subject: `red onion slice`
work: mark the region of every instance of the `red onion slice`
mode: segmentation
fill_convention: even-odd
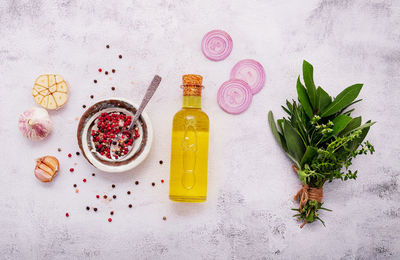
[[[218,103],[223,110],[228,113],[233,114],[239,114],[245,111],[250,106],[252,99],[252,95],[250,86],[244,81],[239,79],[232,79],[223,83],[219,89],[217,97]]]
[[[254,60],[250,59],[246,59],[240,61],[232,68],[230,76],[231,79],[241,79],[247,82],[252,90],[252,94],[256,94],[262,89],[265,84],[265,72],[263,66],[258,62]]]
[[[219,61],[223,60],[230,55],[233,47],[233,43],[231,38],[227,32],[220,30],[214,30],[209,32],[203,37],[201,45],[202,51],[205,56],[209,59],[213,61]]]

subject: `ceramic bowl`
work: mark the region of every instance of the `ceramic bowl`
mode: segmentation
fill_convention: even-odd
[[[118,160],[112,160],[105,158],[97,153],[91,140],[91,129],[95,123],[95,121],[100,114],[104,112],[116,112],[120,111],[133,117],[136,112],[137,105],[123,98],[112,98],[110,99],[101,100],[87,109],[80,119],[77,131],[78,144],[83,155],[88,161],[91,164],[98,169],[107,172],[122,172],[130,170],[134,168],[144,161],[149,153],[152,144],[153,136],[153,129],[148,115],[144,112],[142,113],[137,122],[139,130],[140,137],[135,140],[133,150],[129,152],[127,156]]]

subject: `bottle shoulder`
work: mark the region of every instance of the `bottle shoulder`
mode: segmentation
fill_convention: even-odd
[[[208,116],[203,110],[199,109],[190,109],[184,108],[180,110],[174,115],[174,118],[181,118],[194,117],[208,121],[209,121],[209,117]]]

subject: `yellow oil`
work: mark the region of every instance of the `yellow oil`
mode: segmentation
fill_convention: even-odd
[[[205,202],[207,195],[207,179],[208,157],[209,125],[209,119],[206,113],[201,110],[201,96],[183,96],[183,108],[175,114],[173,121],[171,156],[170,183],[170,189],[169,198],[174,201],[185,202]]]

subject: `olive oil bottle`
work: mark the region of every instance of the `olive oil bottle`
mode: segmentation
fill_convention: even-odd
[[[176,113],[173,119],[171,154],[170,185],[169,197],[172,201],[185,202],[205,202],[207,194],[207,179],[208,157],[209,127],[209,119],[206,113],[201,110],[202,76],[190,74],[182,76],[183,82],[183,102],[182,109]]]

